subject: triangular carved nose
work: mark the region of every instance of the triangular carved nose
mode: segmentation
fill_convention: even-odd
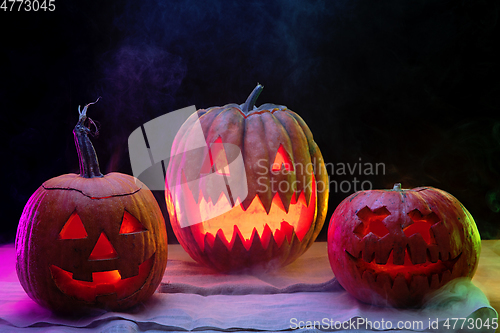
[[[119,258],[116,251],[105,234],[102,232],[96,244],[89,257],[89,260],[101,260],[114,259]]]

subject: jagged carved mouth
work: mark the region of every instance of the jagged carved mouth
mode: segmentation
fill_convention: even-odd
[[[73,279],[73,273],[65,270],[55,265],[50,265],[50,270],[54,281],[56,285],[61,291],[67,295],[90,303],[95,301],[98,296],[115,294],[117,300],[126,298],[141,289],[151,272],[154,261],[155,253],[151,257],[139,265],[138,275],[122,279],[119,270],[96,272],[92,272],[92,282]]]
[[[227,212],[193,227],[199,229],[197,240],[201,248],[204,248],[205,238],[212,247],[217,236],[231,249],[237,236],[241,239],[246,249],[249,250],[255,237],[259,236],[263,245],[266,248],[271,236],[280,247],[286,237],[290,243],[294,232],[301,241],[309,229],[314,217],[316,205],[315,198],[311,198],[309,206],[306,204],[303,191],[298,199],[291,203],[289,207],[288,212],[284,209],[278,194],[275,195],[270,211],[267,214],[258,196],[256,196],[248,208],[245,211],[240,203]]]
[[[185,196],[188,200],[186,206],[191,209],[184,210],[185,218],[190,220],[189,214],[198,215],[194,219],[198,219],[204,222],[190,225],[200,249],[205,249],[205,242],[212,248],[217,237],[231,250],[236,239],[240,239],[247,250],[251,247],[255,237],[259,237],[263,247],[266,249],[272,236],[279,248],[285,239],[290,242],[295,234],[300,242],[310,229],[312,223],[315,219],[316,209],[316,182],[313,174],[311,185],[311,195],[307,204],[305,192],[301,191],[299,195],[293,194],[287,210],[277,192],[273,198],[270,210],[267,212],[258,195],[254,197],[250,205],[245,210],[238,197],[232,206],[223,192],[214,204],[210,199],[206,200],[200,192],[198,202],[195,202],[191,194]]]
[[[454,266],[461,256],[462,252],[455,257],[448,260],[437,259],[432,261],[430,256],[427,257],[427,261],[423,263],[419,263],[413,264],[410,251],[405,248],[405,258],[403,264],[394,264],[393,249],[385,262],[376,263],[374,259],[368,262],[363,259],[362,250],[357,258],[346,250],[347,257],[354,262],[361,277],[365,276],[365,272],[370,273],[377,282],[382,275],[385,280],[388,276],[392,285],[397,276],[404,277],[409,286],[414,276],[423,275],[427,277],[429,286],[433,286],[446,280],[452,275]]]

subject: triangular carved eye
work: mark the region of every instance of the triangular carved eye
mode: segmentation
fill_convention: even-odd
[[[122,221],[122,223],[120,229],[119,234],[128,234],[141,232],[147,230],[136,218],[126,211],[124,211],[124,215]]]
[[[105,234],[101,232],[100,236],[89,257],[89,260],[101,260],[114,259],[119,258],[116,251]]]
[[[282,144],[280,144],[280,146],[278,150],[273,164],[272,165],[272,171],[280,171],[282,168],[283,165],[286,171],[294,171],[294,167],[292,162],[288,154],[284,148]]]
[[[200,171],[201,174],[208,174],[214,172],[223,175],[230,175],[227,158],[223,144],[220,135],[210,147],[207,155]]]
[[[61,230],[58,236],[58,239],[82,239],[87,238],[88,235],[82,222],[75,210]]]

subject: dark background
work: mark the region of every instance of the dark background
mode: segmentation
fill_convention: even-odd
[[[243,102],[258,82],[266,86],[257,104],[270,102],[285,105],[302,116],[309,125],[327,163],[385,163],[385,175],[354,175],[360,181],[369,180],[374,188],[391,188],[395,182],[402,182],[404,188],[428,185],[440,188],[453,194],[467,207],[475,219],[483,239],[500,238],[500,101],[499,2],[462,0],[404,1],[397,0],[275,1],[85,1],[55,0],[55,12],[16,12],[0,11],[0,71],[2,211],[0,243],[13,241],[21,212],[31,194],[47,179],[70,172],[78,172],[78,161],[71,131],[78,119],[77,107],[103,97],[89,109],[89,116],[100,122],[100,136],[93,139],[103,172],[117,171],[131,174],[127,143],[128,135],[143,123],[165,113],[194,104],[198,108]],[[320,239],[324,240],[330,216],[340,201],[353,191],[333,191],[330,196],[329,213]],[[353,175],[335,176],[331,180],[352,182]],[[156,197],[164,209],[163,193],[159,192]],[[175,241],[171,231],[168,240]]]

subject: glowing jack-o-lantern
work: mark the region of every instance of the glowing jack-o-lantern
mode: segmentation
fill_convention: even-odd
[[[454,278],[463,277],[472,277],[477,267],[481,247],[480,236],[472,216],[458,200],[447,192],[431,187],[422,187],[409,190],[399,188],[401,184],[396,184],[393,190],[380,190],[360,191],[346,198],[336,209],[331,219],[328,232],[328,253],[332,269],[339,283],[352,295],[363,302],[384,306],[411,307],[420,306],[429,293],[438,289]]]
[[[222,271],[238,270],[258,267],[267,269],[289,264],[308,249],[319,233],[323,225],[327,210],[328,190],[327,176],[322,156],[307,125],[298,115],[285,107],[272,104],[265,104],[258,108],[253,106],[263,86],[258,85],[243,105],[230,104],[225,106],[199,110],[190,117],[176,135],[167,172],[166,200],[172,226],[180,243],[194,260]],[[200,136],[203,149],[193,150],[188,149],[196,140],[199,147]]]
[[[117,173],[101,174],[95,153],[87,134],[90,130],[85,125],[87,105],[80,114],[80,118],[74,132],[80,163],[80,174],[67,174],[46,181],[31,197],[25,207],[19,223],[16,240],[17,264],[18,277],[27,294],[38,303],[59,312],[73,312],[95,307],[116,310],[125,309],[145,300],[153,294],[160,282],[166,267],[167,255],[166,230],[161,211],[154,197],[147,187],[128,175]]]

